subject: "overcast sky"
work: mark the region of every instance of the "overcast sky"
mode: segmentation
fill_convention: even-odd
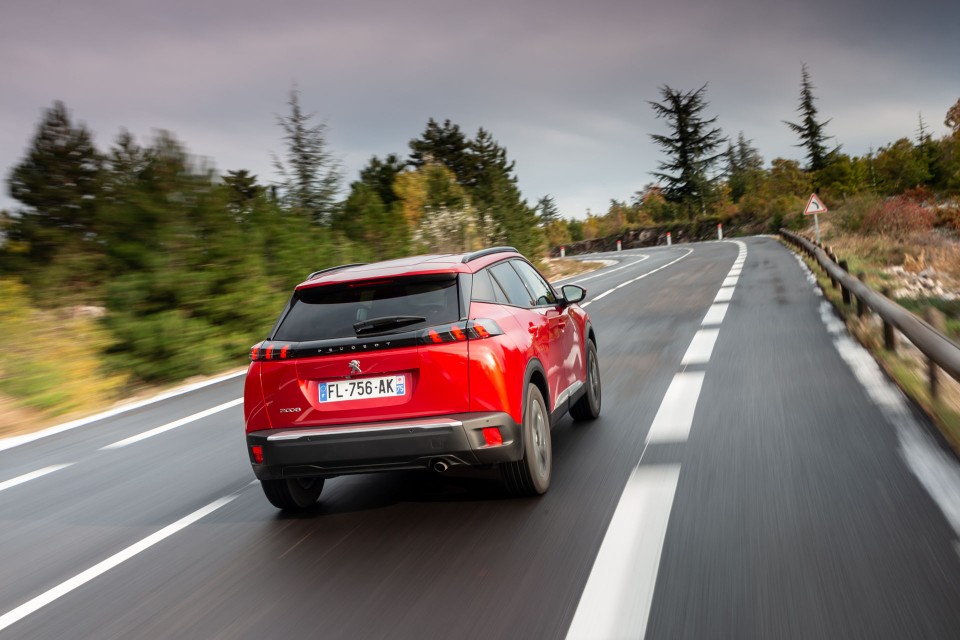
[[[708,114],[732,138],[742,129],[768,162],[776,157],[803,159],[782,119],[795,119],[802,61],[809,65],[822,118],[833,118],[827,128],[848,153],[861,154],[905,136],[914,137],[920,113],[936,137],[945,133],[944,114],[960,95],[960,0],[817,0],[802,2],[767,0],[355,0],[347,2],[292,0],[0,0],[0,170],[4,179],[0,207],[12,207],[5,180],[30,143],[43,110],[59,99],[95,133],[97,145],[105,150],[124,127],[146,142],[156,129],[169,129],[196,155],[209,158],[220,171],[249,168],[265,183],[275,179],[270,154],[283,152],[275,115],[283,112],[293,82],[302,90],[302,105],[328,124],[331,149],[342,159],[350,182],[371,155],[408,154],[408,141],[421,134],[429,117],[452,120],[472,136],[480,125],[490,131],[515,161],[520,187],[530,201],[551,193],[565,216],[604,212],[611,198],[627,199],[651,180],[659,155],[648,134],[666,131],[648,105],[663,84],[688,91],[707,83]]]

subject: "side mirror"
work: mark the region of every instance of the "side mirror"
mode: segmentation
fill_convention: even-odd
[[[577,285],[569,284],[561,287],[561,292],[566,304],[578,303],[584,299],[586,294],[586,289]]]

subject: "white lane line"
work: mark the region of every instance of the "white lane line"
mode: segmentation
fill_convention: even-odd
[[[702,326],[710,326],[723,324],[722,323],[729,305],[725,303],[714,303],[708,310],[708,311],[701,323]]]
[[[696,333],[689,346],[681,362],[681,365],[689,365],[706,364],[708,363],[719,333],[719,328],[712,328],[710,329],[701,329]]]
[[[174,429],[217,413],[238,405],[243,402],[243,398],[239,398],[214,407],[166,424],[105,446],[99,450],[109,450],[121,448],[129,445]]]
[[[640,466],[634,470],[618,503],[567,634],[567,640],[615,638],[644,638],[667,528],[680,473],[680,464]]]
[[[638,259],[632,260],[621,266],[594,274],[587,277],[574,280],[570,284],[577,284],[621,270],[625,269],[644,261],[650,257],[649,255],[640,255]],[[572,278],[576,278],[576,276],[572,276],[556,281],[561,282]]]
[[[687,249],[686,253],[672,261],[632,279],[625,282],[596,296],[591,300],[579,306],[584,308],[614,292],[616,290],[626,285],[631,284],[670,266],[690,255],[693,251],[693,249]]]
[[[715,298],[714,302],[729,302],[732,298],[734,287],[721,287],[718,292]]]
[[[739,275],[734,275],[726,277],[721,286],[724,287],[734,287],[738,283]]]
[[[39,478],[70,466],[74,463],[53,465],[31,472],[22,475],[0,483],[0,491],[19,485],[34,479]]]
[[[174,397],[238,377],[246,373],[246,368],[242,371],[234,372],[205,381],[184,386],[144,400],[120,406],[95,415],[54,426],[29,434],[4,438],[0,439],[0,451],[6,450],[44,438],[80,427]]]
[[[233,494],[220,498],[128,547],[77,575],[65,581],[8,612],[0,617],[0,632],[15,623],[119,565],[231,502],[239,496],[238,492]]]
[[[742,269],[737,267],[733,267],[728,274],[728,277],[733,276],[740,276],[742,272]]]
[[[682,372],[675,375],[664,397],[648,433],[647,443],[682,442],[688,439],[692,424],[694,413],[704,378],[705,372]]]

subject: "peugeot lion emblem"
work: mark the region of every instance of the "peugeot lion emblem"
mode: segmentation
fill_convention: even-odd
[[[352,374],[361,374],[361,369],[360,364],[358,360],[352,360],[348,363]]]

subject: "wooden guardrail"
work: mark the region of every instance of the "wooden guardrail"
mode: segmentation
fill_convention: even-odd
[[[936,398],[938,390],[938,367],[960,383],[960,347],[935,328],[883,295],[869,288],[863,281],[863,273],[857,279],[847,272],[845,261],[840,261],[829,250],[785,229],[780,229],[781,236],[815,260],[830,278],[833,286],[841,288],[843,304],[851,304],[851,296],[856,297],[858,312],[861,316],[871,309],[883,320],[885,349],[896,351],[896,330],[901,333],[927,357],[931,396]],[[933,322],[938,323],[937,319],[932,316]]]

